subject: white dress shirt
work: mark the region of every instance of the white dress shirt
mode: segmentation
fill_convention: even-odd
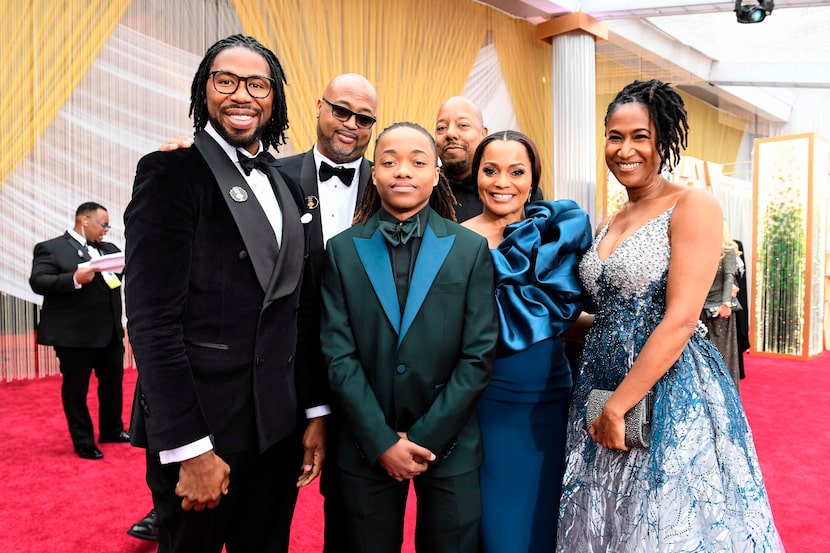
[[[313,153],[315,161],[316,176],[318,183],[319,207],[324,245],[333,236],[352,226],[356,206],[358,201],[358,183],[360,179],[360,168],[363,158],[346,163],[335,163],[320,153],[316,143],[313,148]],[[322,160],[334,167],[354,168],[355,170],[351,185],[347,186],[336,176],[320,183],[319,170]]]

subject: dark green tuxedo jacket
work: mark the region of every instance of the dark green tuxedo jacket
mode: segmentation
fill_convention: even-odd
[[[498,330],[494,291],[494,271],[485,238],[430,212],[414,268],[405,308],[401,314],[385,239],[378,230],[378,213],[365,224],[358,224],[329,240],[323,276],[323,309],[321,338],[333,396],[345,419],[337,448],[336,463],[347,472],[370,477],[388,477],[376,460],[399,439],[396,432],[407,432],[410,440],[435,452],[437,460],[427,473],[441,478],[475,470],[483,460],[476,403],[491,377]]]

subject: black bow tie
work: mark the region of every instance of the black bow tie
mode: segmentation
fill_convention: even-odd
[[[355,168],[338,167],[334,167],[323,161],[320,166],[319,175],[320,181],[323,182],[328,180],[334,176],[336,176],[347,186],[351,185],[355,172]]]
[[[379,229],[386,239],[388,243],[395,247],[401,244],[406,244],[411,238],[420,236],[420,222],[418,216],[416,215],[403,221],[394,222],[381,220],[379,223]]]
[[[254,157],[250,157],[237,150],[237,156],[241,167],[246,176],[249,176],[251,172],[254,168],[258,169],[267,175],[269,167],[273,165],[276,159],[268,152],[264,150]]]

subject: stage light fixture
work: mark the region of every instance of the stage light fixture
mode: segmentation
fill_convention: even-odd
[[[735,12],[738,23],[759,23],[765,20],[766,17],[771,14],[774,8],[774,0],[758,0],[757,5],[751,6],[743,6],[742,0],[735,0]]]

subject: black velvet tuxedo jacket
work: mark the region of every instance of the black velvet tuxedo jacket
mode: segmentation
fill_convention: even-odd
[[[498,331],[494,289],[494,271],[486,239],[431,212],[423,234],[405,306],[401,313],[385,239],[378,230],[378,215],[332,238],[328,244],[323,279],[322,343],[333,397],[346,418],[336,448],[336,462],[343,470],[370,478],[389,478],[376,462],[380,455],[398,440],[397,432],[407,432],[409,439],[433,451],[439,459],[428,472],[435,477],[448,477],[475,470],[482,461],[481,435],[475,405],[491,377]]]
[[[319,244],[324,248],[319,202],[319,188],[316,164],[312,148],[304,153],[279,159],[278,164],[281,174],[297,183],[303,191],[303,195],[307,200],[307,210],[312,216],[312,220],[309,226],[309,239],[315,244]],[[371,163],[363,157],[360,167],[357,197],[356,203],[359,204],[364,193],[367,185],[371,180]],[[319,289],[324,256],[322,248],[311,251],[311,262],[313,273],[313,281]],[[313,205],[316,198],[317,206]]]
[[[33,291],[44,296],[38,331],[38,343],[60,347],[91,348],[100,348],[108,346],[114,334],[123,339],[121,292],[120,288],[112,289],[107,285],[100,273],[96,274],[91,282],[76,290],[73,278],[78,264],[90,260],[87,249],[67,232],[61,236],[37,244],[34,248],[33,263],[29,282]],[[116,245],[102,241],[97,248],[104,255],[121,251]]]
[[[269,176],[283,215],[282,245],[278,247],[270,225],[253,192],[226,153],[206,132],[199,132],[193,148],[147,154],[138,164],[132,199],[125,213],[128,284],[125,288],[129,335],[139,372],[132,421],[133,441],[153,452],[174,449],[211,434],[218,454],[266,449],[299,428],[302,409],[328,402],[324,372],[315,377],[296,353],[299,311],[319,308],[301,301],[301,285],[307,241],[297,206],[302,196],[272,168]]]

